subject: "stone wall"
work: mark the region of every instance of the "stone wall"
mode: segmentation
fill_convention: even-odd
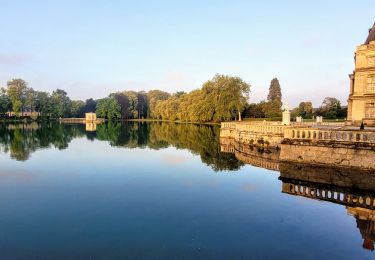
[[[375,146],[367,144],[359,144],[343,143],[328,141],[313,142],[305,141],[296,141],[285,139],[281,145],[280,161],[294,162],[317,165],[327,165],[335,167],[357,167],[361,169],[371,169],[375,170]]]

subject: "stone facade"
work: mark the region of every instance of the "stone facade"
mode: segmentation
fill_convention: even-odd
[[[86,113],[85,116],[85,121],[88,122],[96,122],[97,119],[96,114],[97,113]]]
[[[353,73],[349,75],[350,81],[350,92],[348,102],[348,124],[358,125],[362,123],[362,121],[369,126],[375,126],[375,22],[373,26],[369,31],[369,35],[365,43],[357,47],[355,54],[355,69]]]

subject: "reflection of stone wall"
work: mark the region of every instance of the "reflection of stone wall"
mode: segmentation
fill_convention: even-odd
[[[337,168],[322,166],[309,165],[294,163],[290,163],[280,162],[280,178],[295,179],[301,181],[314,183],[318,183],[324,185],[329,185],[333,186],[337,188],[352,188],[364,190],[371,190],[375,191],[375,175],[371,174],[371,171],[365,170]]]
[[[279,169],[279,162],[271,159],[272,158],[266,158],[268,157],[266,153],[260,153],[259,151],[257,155],[251,155],[239,152],[240,151],[235,151],[235,157],[239,160],[250,165],[263,168],[270,170],[278,171]]]
[[[289,194],[295,196],[299,196],[311,199],[327,201],[337,204],[343,205],[347,207],[347,213],[356,219],[357,225],[363,239],[363,248],[370,250],[374,250],[375,232],[375,176],[368,171],[356,171],[345,169],[339,169],[308,166],[285,163],[280,163],[280,176],[279,178],[282,182],[282,193]]]
[[[220,137],[220,147],[222,152],[233,153],[238,160],[240,161],[254,166],[277,171],[279,170],[279,150],[275,149],[271,150],[267,150],[265,151],[253,146],[246,144],[240,143],[231,138],[224,138]]]

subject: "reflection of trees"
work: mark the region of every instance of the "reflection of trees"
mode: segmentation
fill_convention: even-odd
[[[231,154],[221,153],[219,145],[219,130],[217,126],[200,125],[192,124],[184,124],[160,122],[144,123],[135,122],[133,123],[115,124],[115,123],[99,125],[97,128],[97,138],[100,140],[109,140],[111,145],[131,148],[140,147],[147,147],[153,149],[161,149],[172,145],[178,149],[188,149],[193,153],[199,155],[204,163],[211,166],[215,170],[231,170],[238,169],[242,164]]]
[[[21,161],[25,161],[29,158],[31,153],[39,149],[51,147],[52,144],[54,148],[63,149],[67,148],[69,142],[74,138],[83,135],[83,128],[78,125],[45,124],[37,125],[39,124],[24,124],[10,125],[0,124],[0,148],[5,152],[10,152],[11,158]]]
[[[244,164],[237,160],[233,154],[221,153],[219,143],[219,128],[216,126],[189,124],[182,124],[161,122],[145,123],[136,122],[122,123],[115,123],[110,123],[98,125],[96,133],[90,132],[85,133],[84,125],[74,124],[63,124],[51,123],[39,124],[0,125],[0,149],[6,152],[10,151],[11,157],[17,160],[27,160],[32,152],[42,148],[53,147],[60,149],[64,149],[68,147],[69,142],[74,138],[86,135],[87,139],[92,140],[96,139],[100,140],[107,141],[113,146],[118,146],[130,148],[139,148],[162,149],[170,146],[174,146],[178,149],[188,149],[193,153],[200,156],[204,163],[211,166],[215,170],[232,170],[237,169]]]

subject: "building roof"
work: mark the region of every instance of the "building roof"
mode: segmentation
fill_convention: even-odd
[[[369,44],[371,40],[372,41],[375,41],[375,22],[374,25],[373,24],[372,28],[369,29],[369,34],[364,44]]]

